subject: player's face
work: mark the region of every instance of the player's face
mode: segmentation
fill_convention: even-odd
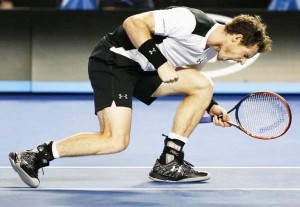
[[[249,46],[248,47],[241,44],[241,40],[240,38],[236,38],[234,39],[230,39],[221,46],[218,54],[217,59],[221,61],[232,60],[237,62],[238,63],[243,64],[247,61],[246,60],[254,56],[258,52],[258,48],[257,45]]]

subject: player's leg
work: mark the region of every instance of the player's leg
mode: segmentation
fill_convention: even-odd
[[[108,107],[97,113],[98,117],[102,117],[101,120],[102,133],[98,132],[89,132],[76,134],[56,142],[51,141],[38,146],[36,148],[22,152],[13,152],[9,154],[9,158],[12,165],[15,170],[24,182],[31,187],[38,187],[40,182],[38,176],[38,170],[43,167],[49,166],[50,162],[56,158],[61,157],[80,156],[117,153],[124,150],[128,146],[130,133],[131,119],[131,108],[125,107],[118,107],[114,105]]]
[[[190,135],[197,125],[199,121],[204,114],[206,109],[210,102],[213,94],[213,84],[211,80],[202,72],[194,69],[186,69],[178,71],[179,78],[177,82],[171,83],[162,83],[154,93],[153,96],[157,97],[162,96],[166,96],[176,94],[182,94],[186,95],[178,107],[174,119],[172,131],[173,133],[178,134],[184,137],[189,137]]]
[[[58,153],[60,157],[80,156],[102,154],[108,154],[120,152],[128,146],[131,125],[132,101],[132,93],[136,81],[140,78],[140,74],[136,68],[131,68],[122,58],[121,65],[110,63],[108,64],[97,58],[91,58],[89,62],[89,75],[94,93],[95,111],[99,121],[100,129],[98,133],[82,133],[71,136],[57,142],[56,147]],[[109,57],[109,62],[113,61],[116,56],[112,52],[108,51],[103,56]],[[117,61],[122,57],[118,56]]]
[[[157,97],[160,96],[164,96],[176,94],[183,94],[185,95],[176,112],[171,133],[165,138],[165,146],[159,160],[155,164],[153,169],[150,174],[150,178],[156,181],[172,181],[183,182],[202,181],[210,178],[209,174],[205,172],[199,172],[193,169],[192,166],[188,162],[184,161],[183,147],[187,141],[188,138],[204,114],[206,109],[210,102],[213,92],[213,85],[210,79],[201,72],[194,69],[186,69],[178,71],[179,78],[177,82],[171,83],[162,83],[158,88],[153,95]]]
[[[185,95],[184,99],[180,104],[176,112],[172,129],[172,132],[180,135],[184,137],[188,137],[192,132],[198,123],[201,117],[204,115],[205,111],[211,100],[213,92],[213,84],[210,78],[209,78],[202,72],[195,69],[183,69],[178,71],[179,78],[177,82],[171,83],[162,83],[157,73],[158,72],[149,72],[145,73],[144,77],[140,79],[135,88],[134,95],[138,99],[148,105],[150,105],[157,97],[161,96],[176,95],[181,94]]]
[[[34,149],[18,153],[10,153],[9,158],[13,167],[19,174],[22,180],[31,187],[37,187],[39,184],[38,173],[38,169],[42,167],[49,166],[49,162],[56,158],[61,157],[80,156],[102,154],[107,154],[119,152],[125,149],[129,142],[130,129],[131,125],[132,99],[131,95],[134,87],[134,83],[140,76],[130,73],[124,72],[123,68],[119,70],[117,66],[113,66],[101,60],[96,59],[91,59],[89,63],[89,73],[91,82],[94,90],[95,108],[101,129],[96,133],[84,133],[76,134],[56,142],[50,142],[40,145]]]
[[[73,135],[62,140],[58,141],[56,145],[58,153],[60,157],[81,156],[103,154],[108,154],[115,153],[125,150],[129,143],[130,128],[131,122],[131,108],[123,107],[118,107],[114,104],[113,106],[106,108],[97,113],[98,118],[102,113],[104,119],[102,124],[103,128],[103,132],[93,133],[82,133]]]

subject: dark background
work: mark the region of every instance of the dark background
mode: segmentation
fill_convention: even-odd
[[[0,11],[0,80],[66,81],[88,81],[86,69],[87,65],[88,57],[93,48],[101,37],[108,32],[110,32],[128,16],[140,12],[131,10],[121,11],[61,11],[57,10],[37,11]],[[273,51],[264,55],[251,66],[255,69],[242,72],[226,77],[225,81],[246,81],[243,78],[247,77],[247,81],[257,80],[262,81],[300,81],[299,64],[300,29],[299,25],[300,17],[300,12],[279,12],[257,11],[247,10],[242,13],[259,14],[268,25],[269,29],[269,33],[273,40]],[[205,9],[206,12],[225,15],[231,17],[241,13],[239,10],[231,11],[217,11],[213,9]],[[257,76],[257,70],[264,70],[266,76]]]
[[[158,8],[164,7],[172,5],[181,5],[193,7],[204,8],[260,8],[267,8],[271,0],[210,0],[206,1],[194,0],[154,0],[154,5]],[[29,8],[59,8],[60,4],[61,4],[61,0],[11,0],[16,7]],[[102,0],[98,2],[100,3],[100,7],[106,4],[114,4],[119,6],[121,5],[117,3],[121,0]]]

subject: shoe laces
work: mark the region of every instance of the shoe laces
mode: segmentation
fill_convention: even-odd
[[[195,166],[189,162],[185,160],[183,160],[183,164],[188,167],[191,168]]]
[[[177,157],[177,159],[179,163],[180,164],[184,166],[184,168],[191,170],[193,170],[194,165],[189,162],[185,160],[184,159],[184,152],[180,152],[182,153]]]

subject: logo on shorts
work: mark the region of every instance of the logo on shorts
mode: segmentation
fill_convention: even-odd
[[[128,99],[128,95],[126,94],[118,94],[119,98],[120,99],[124,99],[122,98],[127,99]]]
[[[149,53],[152,55],[155,51],[156,53],[156,49],[154,48],[151,49],[153,50],[149,50]]]

